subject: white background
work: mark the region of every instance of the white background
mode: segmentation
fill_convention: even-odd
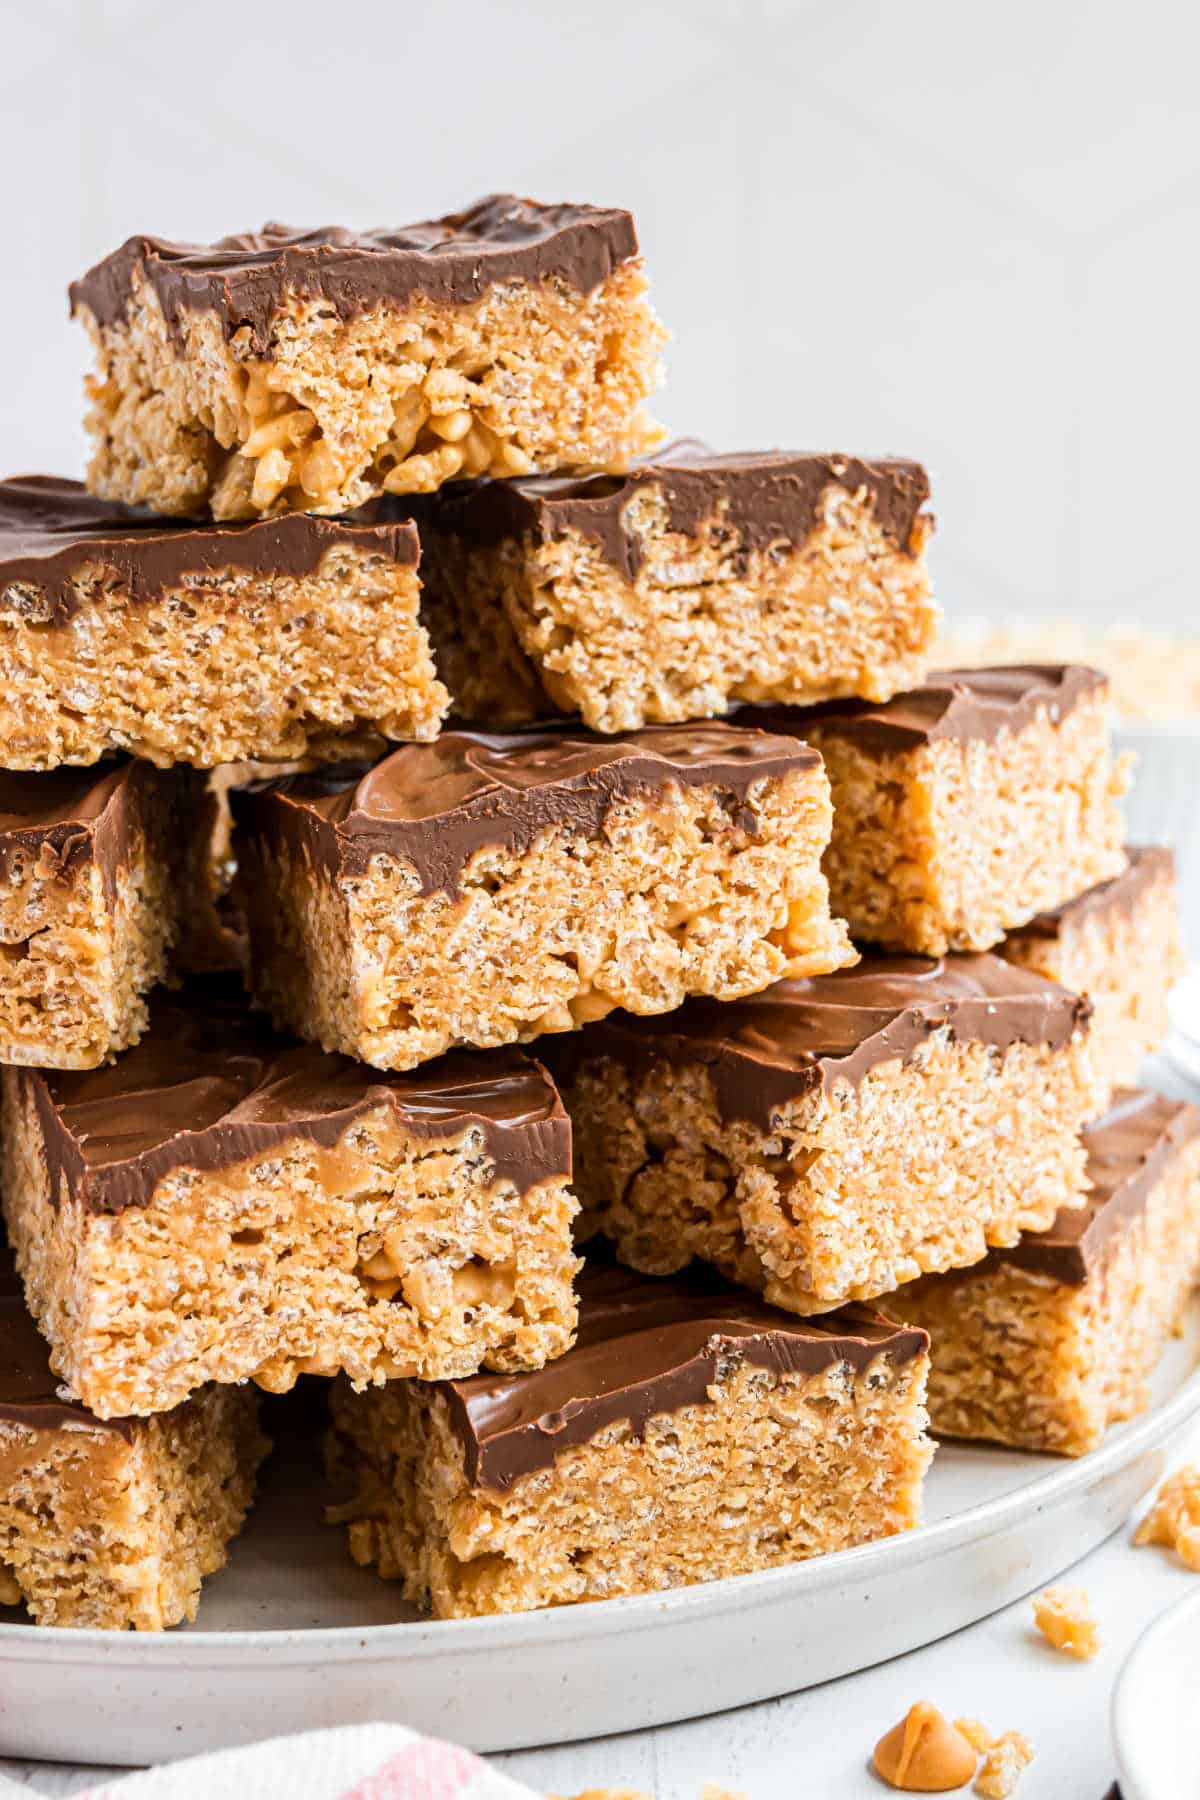
[[[0,145],[6,175],[0,285],[0,467],[78,471],[83,334],[66,320],[66,282],[135,230],[203,240],[263,222],[399,224],[457,206],[492,188],[629,205],[637,216],[661,314],[675,332],[660,417],[719,446],[909,451],[931,465],[940,530],[934,561],[941,598],[952,613],[1052,612],[1182,629],[1195,624],[1192,529],[1198,495],[1200,260],[1200,12],[1182,1],[946,0],[667,0],[454,0],[454,4],[136,0],[8,0],[0,40]],[[1111,1677],[1138,1626],[1189,1583],[1165,1558],[1115,1541],[1086,1571],[1109,1646],[1086,1670],[1052,1658],[1031,1640],[1024,1605],[936,1649],[791,1701],[631,1741],[511,1759],[513,1771],[560,1792],[623,1778],[690,1800],[706,1776],[747,1787],[756,1800],[873,1792],[862,1762],[874,1739],[916,1697],[1027,1727],[1042,1753],[1021,1795],[1097,1800],[1113,1770],[1103,1720]],[[79,1778],[30,1773],[35,1791],[67,1793]]]
[[[66,281],[134,231],[206,239],[275,218],[296,223],[399,224],[457,206],[492,188],[629,205],[637,215],[662,315],[676,334],[659,416],[722,447],[790,446],[914,452],[932,466],[941,529],[935,564],[943,603],[953,612],[1054,612],[1182,627],[1194,619],[1191,529],[1197,495],[1200,142],[1196,105],[1200,12],[1183,0],[1009,0],[997,7],[966,0],[493,0],[178,4],[171,0],[9,0],[0,41],[0,139],[6,176],[0,298],[5,469],[78,469],[82,333],[65,320]]]

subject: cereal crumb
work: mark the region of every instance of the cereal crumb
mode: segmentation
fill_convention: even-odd
[[[962,1734],[929,1702],[914,1703],[903,1719],[880,1739],[875,1748],[873,1759],[875,1769],[886,1783],[897,1789],[921,1792],[947,1792],[964,1786],[976,1772],[976,1754]]]
[[[1079,1660],[1088,1660],[1100,1649],[1101,1639],[1086,1590],[1078,1587],[1059,1586],[1049,1588],[1033,1600],[1034,1617],[1037,1628],[1053,1647]]]
[[[1015,1790],[1022,1772],[1034,1758],[1034,1751],[1027,1739],[1018,1732],[1010,1730],[994,1740],[986,1752],[974,1784],[974,1793],[988,1800],[1006,1800]]]
[[[1163,1545],[1176,1551],[1189,1568],[1200,1572],[1200,1468],[1186,1463],[1162,1484],[1152,1507],[1139,1526],[1134,1539],[1135,1545]]]
[[[957,1718],[953,1725],[975,1750],[981,1754],[991,1748],[995,1740],[994,1735],[976,1718]]]

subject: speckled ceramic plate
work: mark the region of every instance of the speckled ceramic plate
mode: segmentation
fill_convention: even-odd
[[[116,1765],[154,1761],[304,1728],[375,1719],[396,1720],[484,1751],[547,1744],[660,1724],[793,1691],[895,1656],[965,1626],[1045,1583],[1119,1527],[1163,1472],[1172,1440],[1200,1410],[1200,1307],[1159,1371],[1153,1410],[1112,1432],[1098,1451],[1072,1462],[976,1447],[943,1446],[927,1483],[927,1524],[902,1537],[803,1564],[674,1592],[511,1617],[433,1623],[407,1618],[393,1588],[349,1563],[342,1531],[320,1526],[311,1473],[283,1459],[271,1466],[261,1501],[227,1568],[207,1585],[197,1626],[159,1636],[37,1630],[12,1611],[0,1616],[0,1754]]]

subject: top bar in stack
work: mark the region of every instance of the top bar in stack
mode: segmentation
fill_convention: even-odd
[[[63,763],[88,764],[124,749],[161,765],[183,762],[206,767],[243,759],[286,760],[333,750],[334,739],[367,733],[422,739],[436,735],[447,702],[419,619],[418,538],[412,524],[369,520],[327,521],[301,515],[232,527],[165,521],[139,509],[93,499],[74,481],[32,476],[0,483],[0,767],[41,771]]]
[[[835,909],[847,918],[853,936],[895,950],[930,954],[992,948],[1010,930],[1122,871],[1126,862],[1120,800],[1125,772],[1110,756],[1108,678],[1076,664],[940,671],[920,687],[881,706],[844,700],[803,712],[746,709],[737,722],[798,732],[823,753],[835,807],[834,833],[825,865]]]
[[[932,528],[926,471],[912,461],[773,451],[718,456],[683,442],[628,474],[457,485],[422,508],[424,616],[459,715],[509,725],[555,712],[579,713],[590,728],[606,732],[722,714],[734,700],[807,704],[849,694],[881,701],[921,680],[939,620],[922,551]]]
[[[275,224],[204,247],[134,236],[71,287],[72,306],[92,334],[100,366],[91,386],[96,447],[88,476],[92,492],[178,514],[208,508],[222,520],[296,509],[338,513],[382,493],[427,492],[458,476],[511,475],[562,468],[622,468],[657,438],[640,405],[657,384],[663,332],[651,311],[632,217],[626,211],[492,195],[463,212],[393,230],[357,234],[336,226],[303,233]]]
[[[793,739],[710,724],[653,727],[607,740],[553,729],[506,735],[451,731],[431,745],[400,748],[369,769],[338,769],[260,784],[233,795],[256,996],[286,1028],[383,1068],[407,1069],[455,1045],[486,1047],[573,1029],[621,1005],[637,1013],[665,1013],[696,993],[727,999],[757,991],[781,975],[823,972],[856,960],[843,925],[831,917],[820,861],[831,830],[828,785],[817,754]]]

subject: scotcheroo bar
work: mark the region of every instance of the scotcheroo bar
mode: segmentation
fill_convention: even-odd
[[[38,1625],[156,1631],[196,1616],[202,1579],[225,1564],[227,1544],[238,1533],[253,1496],[256,1470],[268,1445],[257,1430],[254,1392],[249,1389],[207,1387],[183,1405],[153,1418],[101,1420],[66,1392],[50,1368],[47,1350],[25,1308],[9,1253],[0,1247],[0,1604],[25,1604]]]
[[[604,740],[564,728],[510,735],[452,731],[431,745],[402,747],[368,770],[298,775],[233,794],[238,852],[249,926],[252,991],[283,1027],[382,1068],[410,1068],[454,1045],[492,1046],[574,1029],[621,1005],[639,1013],[666,1012],[696,992],[724,999],[759,990],[781,975],[827,970],[855,960],[844,926],[830,917],[821,860],[830,829],[828,786],[817,755],[795,740],[718,725],[663,726]]]
[[[938,672],[926,684],[881,706],[845,700],[798,713],[748,709],[738,721],[801,734],[823,753],[833,792],[836,820],[826,866],[835,910],[847,918],[853,937],[895,950],[940,955],[949,950],[987,950],[1017,926],[1121,872],[1125,865],[1120,807],[1125,775],[1110,756],[1108,678],[1080,666],[1049,665]]]
[[[198,781],[187,771],[159,771],[144,763],[121,761],[89,769],[17,774],[0,770],[0,1063],[71,1069],[91,1068],[136,1041],[147,1025],[146,995],[166,974],[172,950],[191,932],[190,866],[193,831],[200,823]]]
[[[352,1555],[404,1584],[405,1596],[443,1618],[513,1611],[677,1587],[799,1560],[901,1532],[919,1520],[921,1480],[929,1459],[924,1402],[928,1339],[859,1308],[802,1324],[714,1280],[651,1282],[612,1268],[588,1269],[582,1278],[579,1340],[567,1354],[535,1375],[434,1384],[397,1382],[361,1395],[336,1388],[330,1466],[356,1492],[331,1516],[349,1521]]]
[[[1168,1034],[1168,994],[1185,969],[1173,854],[1163,847],[1129,849],[1129,865],[1122,874],[1039,916],[1007,937],[999,947],[999,955],[1089,997],[1094,1007],[1091,1033],[1094,1064],[1110,1090],[1135,1082],[1143,1056],[1160,1049]]]
[[[428,492],[457,477],[626,466],[658,437],[640,407],[659,380],[658,354],[665,337],[651,310],[632,217],[624,211],[492,195],[462,213],[389,231],[356,234],[337,226],[303,233],[275,224],[204,247],[135,236],[71,287],[71,301],[97,348],[90,426],[96,442],[87,482],[94,493],[178,514],[210,509],[220,519],[286,510],[341,512],[378,495]]]
[[[327,521],[299,515],[236,526],[164,521],[144,510],[92,499],[78,483],[45,476],[0,482],[0,767],[42,770],[63,763],[88,764],[113,751],[128,750],[157,764],[183,762],[206,767],[247,758],[278,760],[337,753],[336,739],[366,733],[401,739],[433,737],[448,703],[419,617],[418,538],[409,522]]]
[[[901,1316],[927,1328],[933,1340],[930,1409],[934,1429],[944,1434],[1077,1455],[1094,1448],[1109,1424],[1139,1412],[1148,1402],[1146,1383],[1200,1275],[1200,1109],[1147,1091],[1120,1090],[1111,1109],[1084,1132],[1090,1190],[1085,1208],[1060,1214],[1049,1231],[1024,1236],[1013,1248],[994,1251],[977,1267],[923,1280],[893,1297]]]
[[[599,1231],[612,1241],[622,1262],[648,1274],[671,1274],[698,1257],[787,1310],[812,1315],[849,1300],[869,1300],[929,1271],[973,1264],[993,1245],[1014,1244],[1022,1231],[1048,1228],[1061,1208],[1082,1204],[1083,1152],[1077,1134],[1093,1111],[1094,1081],[1086,1040],[1088,1002],[998,958],[984,955],[935,959],[870,957],[834,975],[779,983],[761,995],[723,1005],[693,1001],[665,1019],[612,1015],[573,1038],[548,1040],[544,1048],[574,1125],[575,1179],[587,1235]]]
[[[782,452],[721,456],[681,443],[624,477],[545,478],[465,484],[447,489],[422,508],[424,616],[459,715],[501,725],[578,712],[589,727],[604,732],[719,715],[737,700],[807,704],[848,694],[882,701],[923,679],[938,620],[923,553],[932,524],[927,473],[913,461]]]
[[[398,1376],[445,1376],[533,1367],[564,1350],[575,1324],[569,1124],[546,1072],[516,1051],[448,1057],[412,1076],[390,1076],[276,1038],[215,979],[153,1009],[149,1036],[110,1067],[80,1076],[4,1070],[3,1187],[8,1228],[33,1314],[52,1347],[54,1366],[93,1411],[103,1418],[159,1412],[208,1383],[254,1380],[276,1392],[291,1387],[300,1373],[345,1373],[357,1384]]]

